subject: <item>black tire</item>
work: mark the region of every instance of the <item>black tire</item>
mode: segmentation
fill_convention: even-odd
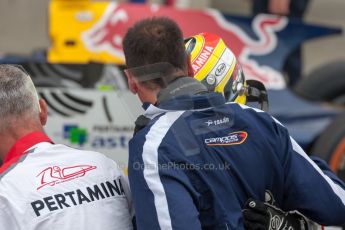
[[[345,113],[344,113],[337,116],[334,121],[330,124],[318,138],[312,148],[311,153],[327,161],[331,167],[343,181],[345,181]]]
[[[331,62],[315,69],[308,75],[302,79],[298,82],[294,89],[297,94],[308,99],[318,101],[324,101],[329,102],[340,105],[345,105],[345,60],[341,60],[339,61]]]

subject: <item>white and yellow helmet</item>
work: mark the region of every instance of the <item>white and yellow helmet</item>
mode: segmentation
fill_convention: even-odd
[[[242,68],[233,52],[229,49],[221,38],[215,34],[207,33],[201,33],[185,40],[186,52],[191,56],[191,63],[194,73],[194,78],[201,82],[211,91],[222,93],[227,101],[232,101],[244,104],[248,101],[259,101],[261,108],[266,109],[268,105],[267,98],[267,93],[264,85],[260,82],[253,80],[246,81]]]
[[[246,97],[243,90],[245,85],[245,78],[242,70],[233,52],[228,48],[220,37],[216,35],[208,33],[202,33],[189,38],[188,38],[185,45],[187,53],[189,53],[191,57],[191,62],[194,73],[194,77],[205,85],[211,90],[222,93],[227,101],[233,101],[245,104],[246,102]]]

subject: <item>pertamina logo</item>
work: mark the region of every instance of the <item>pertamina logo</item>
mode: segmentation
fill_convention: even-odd
[[[77,166],[73,166],[61,168],[58,166],[54,166],[48,167],[41,171],[36,177],[40,178],[39,186],[37,187],[37,191],[38,190],[46,186],[54,186],[61,183],[73,180],[74,179],[85,176],[87,172],[88,172],[97,168],[96,166],[88,165],[75,165]]]
[[[246,139],[248,135],[247,132],[243,131],[239,131],[237,132],[229,133],[227,136],[210,138],[205,139],[205,144],[209,146],[222,146],[235,145],[242,144]]]
[[[205,64],[212,53],[213,51],[213,47],[209,46],[205,46],[200,53],[200,54],[196,59],[196,60],[192,66],[193,69],[195,74],[196,75],[199,71]]]

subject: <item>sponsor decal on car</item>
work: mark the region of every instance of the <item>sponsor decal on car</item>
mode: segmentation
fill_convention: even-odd
[[[78,144],[81,146],[87,141],[88,133],[86,129],[84,128],[79,128],[78,125],[64,125],[63,130],[63,138],[69,140],[71,144]]]
[[[205,144],[209,146],[221,146],[236,145],[241,144],[246,140],[248,135],[247,132],[243,131],[236,131],[238,132],[233,132],[228,134],[228,135],[220,137],[216,137],[208,138],[204,140]]]
[[[129,126],[104,125],[94,125],[92,128],[92,132],[89,132],[86,128],[82,128],[77,124],[64,124],[63,129],[63,139],[68,141],[72,146],[77,145],[80,147],[90,147],[95,150],[103,149],[112,149],[119,148],[126,149],[128,146],[128,142],[131,136],[127,134],[133,134],[133,127]]]

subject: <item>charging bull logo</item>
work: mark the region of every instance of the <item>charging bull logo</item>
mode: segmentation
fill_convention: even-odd
[[[270,54],[277,46],[277,32],[285,28],[288,22],[287,18],[283,17],[266,15],[260,15],[255,18],[252,23],[252,29],[256,38],[251,37],[242,28],[226,19],[222,14],[215,10],[200,11],[192,10],[179,10],[168,7],[160,7],[155,5],[125,4],[110,3],[104,12],[103,16],[89,29],[81,34],[82,40],[86,48],[92,52],[106,52],[114,56],[123,58],[122,43],[125,34],[130,26],[140,19],[152,16],[167,16],[175,20],[182,29],[185,37],[191,36],[203,32],[207,32],[219,35],[232,50],[239,60],[245,72],[247,79],[254,79],[262,81],[268,88],[273,88],[277,89],[285,87],[285,82],[283,77],[280,72],[267,65],[261,65],[250,56],[260,56]]]
[[[86,47],[90,50],[94,52],[103,51],[109,52],[112,56],[123,57],[122,44],[122,40],[125,33],[128,28],[128,24],[129,18],[127,13],[125,9],[118,8],[116,3],[111,3],[107,8],[101,18],[90,30],[86,31],[82,34],[82,39]]]

